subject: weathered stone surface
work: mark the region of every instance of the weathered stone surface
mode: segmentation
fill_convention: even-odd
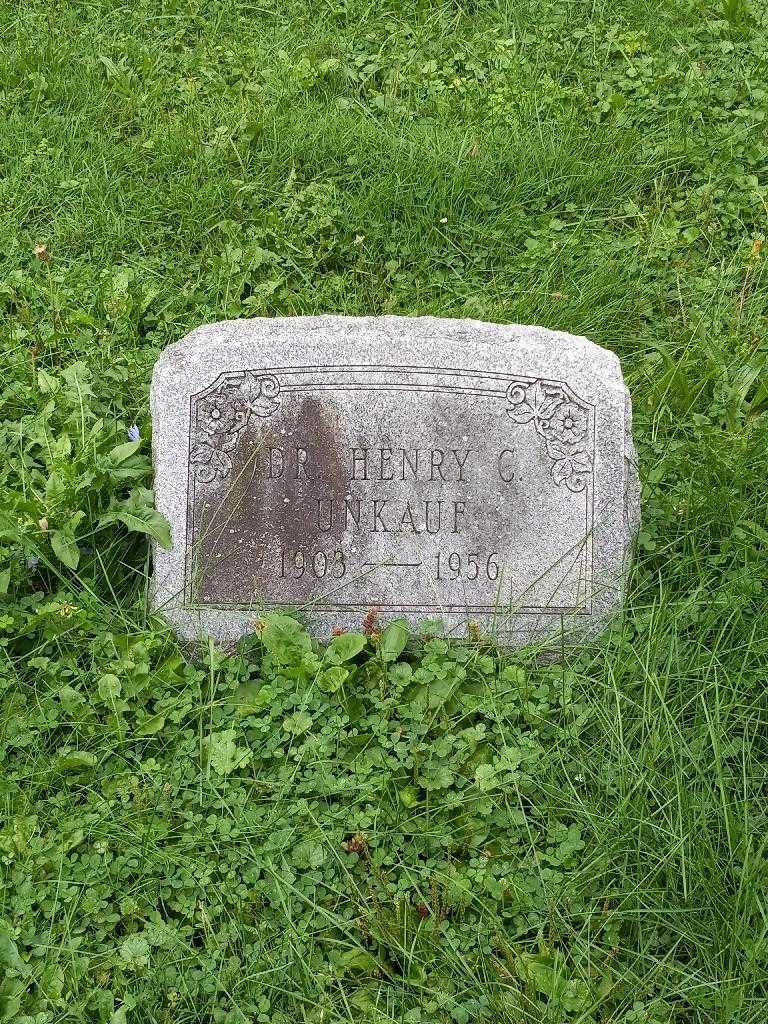
[[[154,603],[186,639],[207,633],[228,644],[247,632],[265,609],[300,608],[321,637],[336,627],[359,628],[368,608],[379,608],[380,618],[443,619],[446,630],[464,636],[468,619],[514,644],[568,630],[584,635],[600,627],[620,602],[631,537],[638,520],[638,481],[631,432],[631,406],[617,357],[586,339],[535,327],[428,318],[326,316],[229,321],[202,327],[166,350],[155,367],[152,390],[157,505],[172,525],[173,551],[155,550]]]

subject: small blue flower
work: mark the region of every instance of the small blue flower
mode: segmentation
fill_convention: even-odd
[[[36,556],[31,556],[27,558],[26,563],[27,568],[31,570],[36,569],[39,563],[39,558]]]
[[[127,431],[127,435],[130,441],[135,442],[140,439],[140,431],[138,426],[134,423],[129,427]]]

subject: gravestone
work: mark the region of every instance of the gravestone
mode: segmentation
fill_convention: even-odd
[[[185,639],[207,634],[228,645],[253,628],[267,609],[300,610],[317,636],[328,636],[334,628],[359,629],[368,609],[379,609],[379,621],[441,619],[446,632],[465,636],[468,621],[512,644],[537,641],[566,630],[583,636],[599,630],[620,602],[631,541],[638,519],[638,480],[631,434],[631,406],[617,357],[586,339],[540,328],[427,318],[325,316],[228,321],[202,327],[167,349],[156,364],[151,388],[157,507],[171,523],[173,550],[155,549],[153,602]]]

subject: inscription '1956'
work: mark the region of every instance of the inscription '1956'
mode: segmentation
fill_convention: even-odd
[[[302,548],[293,550],[280,547],[278,551],[277,566],[280,578],[300,580],[307,574],[318,580],[328,577],[339,580],[347,575],[348,563],[342,548],[312,551]],[[426,561],[434,569],[434,579],[438,581],[464,578],[469,581],[484,579],[492,582],[498,579],[500,570],[497,553],[470,552],[466,554],[456,551],[444,552],[438,551]]]

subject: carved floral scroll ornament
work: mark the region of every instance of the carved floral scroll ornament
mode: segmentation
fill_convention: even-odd
[[[587,439],[589,427],[589,410],[577,400],[573,394],[563,386],[554,382],[517,380],[512,382],[507,389],[508,408],[506,413],[514,422],[522,424],[533,423],[536,431],[545,440],[547,455],[552,461],[551,472],[556,485],[565,484],[570,491],[579,492],[585,489],[588,475],[592,470],[592,461],[587,449]]]
[[[196,425],[190,457],[196,480],[202,483],[212,483],[216,478],[225,479],[231,471],[232,463],[228,453],[237,443],[241,434],[252,416],[267,418],[279,408],[280,384],[273,374],[257,374],[249,371],[236,378],[226,378],[214,389],[198,399],[195,412]]]

